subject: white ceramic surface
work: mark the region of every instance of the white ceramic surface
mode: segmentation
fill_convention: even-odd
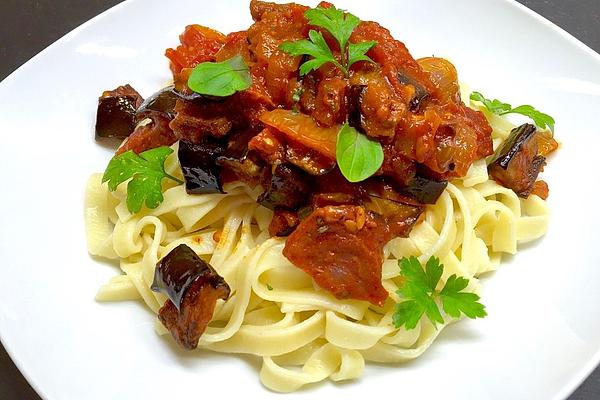
[[[154,334],[153,315],[136,302],[99,304],[93,300],[98,287],[117,272],[117,268],[88,256],[85,246],[83,215],[83,193],[88,174],[104,170],[112,151],[93,142],[93,129],[97,97],[104,90],[129,82],[146,96],[165,84],[170,75],[163,49],[177,44],[177,36],[188,22],[204,24],[225,32],[244,29],[251,23],[246,1],[130,0],[88,22],[41,53],[0,84],[0,277],[0,332],[2,341],[20,369],[40,394],[47,400],[206,398],[214,394],[252,398],[283,398],[262,388],[258,379],[259,362],[249,357],[204,353],[192,356],[182,353]],[[491,399],[565,399],[600,360],[600,262],[597,227],[600,223],[597,178],[600,142],[596,119],[600,111],[600,56],[542,18],[514,2],[495,0],[353,1],[337,2],[363,19],[376,19],[407,44],[414,56],[446,56],[456,64],[462,81],[490,96],[515,104],[530,103],[556,117],[556,135],[563,145],[544,173],[550,184],[553,219],[548,235],[505,262],[504,268],[485,279],[484,301],[490,315],[484,320],[466,321],[450,326],[421,359],[402,365],[367,365],[364,376],[356,382],[338,385],[326,383],[284,397],[297,398],[343,396],[348,399],[363,399],[380,393],[402,398]]]

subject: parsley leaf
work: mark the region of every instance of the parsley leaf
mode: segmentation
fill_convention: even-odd
[[[514,114],[519,114],[531,118],[536,125],[542,129],[546,129],[548,127],[553,133],[554,131],[555,120],[550,116],[539,111],[530,105],[523,105],[513,108],[509,103],[504,103],[496,99],[492,100],[487,99],[479,92],[473,92],[470,96],[470,100],[480,102],[492,113],[500,116],[513,113]]]
[[[468,280],[453,274],[448,279],[445,286],[440,293],[440,296],[444,310],[447,314],[455,318],[459,318],[461,313],[465,314],[467,317],[472,318],[483,317],[487,315],[485,308],[482,304],[478,302],[479,296],[473,293],[460,292],[468,286]]]
[[[206,62],[198,64],[191,73],[188,79],[188,87],[195,92],[200,94],[224,97],[229,96],[235,93],[249,88],[252,84],[252,78],[248,67],[241,56],[237,55],[232,58],[221,62]]]
[[[286,42],[281,45],[280,49],[294,56],[305,55],[309,55],[315,58],[304,63],[300,67],[300,75],[303,76],[310,72],[319,68],[324,64],[330,62],[336,65],[338,68],[343,69],[343,68],[334,57],[323,36],[320,32],[313,30],[309,30],[309,36],[310,40],[301,40],[294,42]]]
[[[349,66],[359,61],[363,61],[374,62],[373,60],[366,55],[367,52],[376,45],[377,45],[377,41],[365,41],[367,42],[355,43],[350,43],[348,46],[348,62]]]
[[[108,165],[102,178],[102,182],[108,182],[109,191],[115,191],[120,184],[128,180],[130,180],[127,186],[127,205],[128,209],[131,213],[135,213],[139,212],[145,203],[148,208],[153,209],[157,207],[163,201],[162,188],[161,182],[163,178],[168,178],[182,185],[182,181],[166,173],[164,169],[164,163],[166,159],[173,151],[170,147],[163,146],[156,148],[137,154],[131,150],[116,156],[112,158]]]
[[[475,293],[462,292],[467,286],[469,281],[454,274],[449,277],[442,291],[435,290],[443,273],[443,265],[439,263],[439,259],[431,256],[424,269],[416,257],[404,258],[399,260],[400,274],[404,281],[403,285],[397,290],[397,294],[407,300],[397,303],[393,316],[394,327],[399,328],[404,325],[407,330],[414,329],[424,313],[434,325],[438,323],[443,324],[444,320],[437,302],[441,302],[444,310],[450,317],[459,318],[461,313],[470,318],[481,318],[486,316],[485,306],[478,302],[480,298]]]
[[[500,115],[504,112],[511,110],[512,108],[511,104],[504,103],[496,99],[490,100],[484,97],[481,93],[477,92],[473,92],[469,98],[473,101],[478,101],[484,104],[485,107],[491,112],[495,114]]]
[[[293,42],[285,42],[278,47],[283,51],[295,56],[306,55],[314,58],[307,61],[300,66],[300,75],[302,76],[330,62],[335,65],[348,77],[350,68],[355,62],[362,61],[374,62],[364,54],[378,43],[374,41],[356,43],[348,43],[353,30],[360,24],[360,18],[332,6],[328,8],[319,7],[305,11],[305,16],[311,25],[322,28],[331,34],[338,43],[340,50],[340,62],[336,59],[320,32],[313,30],[309,31],[309,40],[301,40]]]
[[[384,157],[382,146],[379,142],[371,139],[346,123],[338,133],[336,145],[336,159],[341,172],[348,181],[353,182],[358,182],[364,180],[375,173],[379,169],[383,163]]]

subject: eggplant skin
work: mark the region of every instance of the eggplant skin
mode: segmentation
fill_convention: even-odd
[[[136,112],[136,119],[138,122],[155,112],[160,112],[168,115],[171,120],[176,116],[175,107],[177,100],[184,100],[192,102],[198,102],[207,101],[208,97],[196,93],[188,94],[181,93],[175,89],[174,85],[170,85],[160,90],[149,97],[140,105]]]
[[[180,311],[185,294],[192,284],[198,282],[202,285],[208,284],[215,288],[226,289],[227,298],[230,292],[230,288],[223,278],[216,272],[212,266],[203,260],[187,245],[181,244],[175,248],[159,261],[155,270],[154,280],[151,286],[152,291],[165,293],[179,311]]]
[[[364,119],[361,110],[361,105],[364,94],[367,89],[367,85],[354,85],[349,88],[348,94],[348,121],[349,125],[362,132],[364,132],[362,127]]]
[[[97,111],[96,126],[95,133],[96,139],[103,138],[112,138],[125,139],[134,131],[136,124],[135,114],[136,112],[134,96],[125,95],[121,96],[103,98],[99,99],[99,103]]]
[[[534,125],[530,124],[524,124],[512,130],[509,136],[496,152],[491,162],[488,166],[488,171],[491,177],[504,186],[513,190],[519,197],[528,197],[532,190],[539,173],[546,164],[546,158],[539,154],[536,137],[539,133]]]
[[[435,204],[447,186],[448,182],[444,180],[440,181],[434,180],[417,175],[415,175],[408,183],[406,186],[397,188],[398,192],[408,196],[416,200],[422,204]]]
[[[199,340],[213,316],[216,303],[219,299],[226,300],[230,296],[231,290],[228,284],[209,264],[204,261],[187,245],[181,244],[175,248],[158,263],[155,272],[154,281],[151,287],[153,291],[165,293],[169,298],[159,310],[158,317],[161,322],[170,332],[175,341],[185,349],[191,350],[197,347]]]
[[[409,108],[411,112],[416,113],[420,112],[422,106],[431,96],[429,92],[415,79],[405,74],[399,73],[397,76],[399,82],[404,85],[411,85],[415,88],[415,92],[412,98],[409,103]]]
[[[225,146],[218,141],[205,138],[203,143],[195,144],[180,139],[179,145],[178,156],[185,182],[186,192],[190,194],[224,193],[222,187],[220,176],[220,168],[216,163],[217,158],[221,156],[225,150]]]
[[[95,131],[95,136],[96,140],[103,138],[117,138],[122,140],[128,137],[135,130],[136,124],[136,111],[143,101],[142,97],[134,88],[127,84],[110,91],[103,92],[98,101]]]
[[[265,192],[259,197],[258,202],[264,206],[271,209],[280,208],[290,210],[296,210],[307,203],[312,190],[312,177],[299,168],[289,164],[280,164],[273,167],[270,184]]]

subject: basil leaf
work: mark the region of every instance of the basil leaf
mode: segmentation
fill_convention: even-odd
[[[248,67],[241,56],[237,55],[232,58],[219,63],[215,62],[205,62],[197,65],[193,70],[188,79],[188,87],[195,92],[200,94],[223,97],[229,96],[235,93],[249,88],[252,84],[252,79]]]
[[[350,126],[346,123],[341,129],[337,136],[336,151],[336,157],[339,168],[346,179],[351,182],[357,182],[362,181],[371,176],[381,167],[384,159],[383,149],[379,142],[371,139]]]

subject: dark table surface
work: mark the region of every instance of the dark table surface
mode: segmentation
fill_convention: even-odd
[[[0,81],[41,50],[77,26],[121,1],[117,0],[0,0]],[[518,0],[522,3],[555,23],[598,52],[600,52],[600,0]],[[40,400],[39,396],[31,388],[11,361],[3,347],[0,344],[0,400]],[[585,400],[600,399],[600,367],[592,374],[568,400]]]

